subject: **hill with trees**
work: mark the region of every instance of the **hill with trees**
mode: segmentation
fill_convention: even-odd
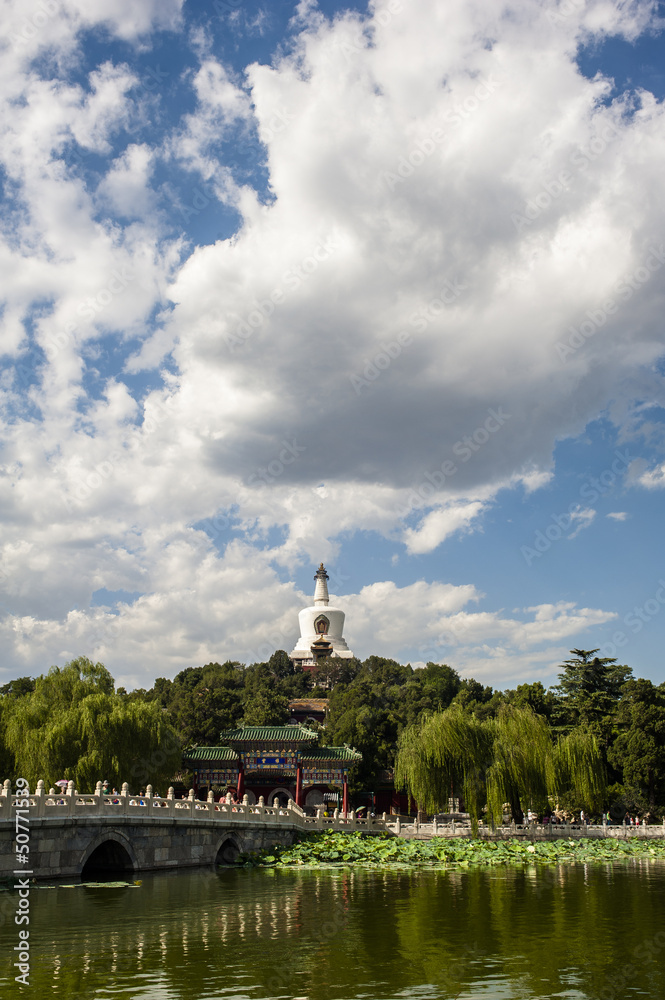
[[[419,670],[385,657],[324,661],[310,674],[293,665],[284,651],[276,651],[267,662],[246,665],[230,660],[185,668],[172,679],[158,678],[151,689],[117,690],[106,667],[81,657],[38,678],[18,678],[0,688],[0,771],[7,777],[24,776],[33,784],[40,776],[48,784],[65,777],[84,789],[105,777],[113,784],[126,780],[163,787],[180,767],[181,748],[194,744],[215,745],[221,730],[241,725],[281,725],[289,720],[289,701],[310,696],[330,701],[325,739],[329,745],[353,745],[364,755],[351,780],[351,792],[374,788],[398,767],[398,778],[433,808],[439,786],[442,806],[451,785],[470,794],[469,773],[476,775],[478,801],[489,802],[498,787],[516,811],[537,786],[541,802],[555,791],[564,807],[593,808],[595,793],[581,771],[573,781],[573,752],[593,760],[604,788],[603,809],[611,804],[617,819],[626,811],[659,817],[665,813],[665,685],[634,678],[630,667],[596,655],[599,651],[575,649],[561,665],[558,684],[548,690],[538,681],[499,691],[470,678],[462,678],[450,665],[430,663]],[[510,731],[540,747],[541,773],[522,764],[523,784],[510,777],[506,749]],[[442,773],[418,776],[406,766],[409,755],[417,752],[419,739],[422,759],[431,758]],[[436,757],[436,740],[443,745],[454,731],[459,741],[458,763]],[[461,764],[469,740],[478,742],[480,756],[469,766]],[[564,770],[567,746],[569,766]]]

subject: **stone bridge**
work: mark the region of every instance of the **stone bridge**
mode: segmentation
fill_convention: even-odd
[[[224,802],[215,803],[211,792],[206,801],[197,800],[192,789],[187,799],[176,799],[171,788],[166,799],[153,795],[149,785],[145,795],[131,795],[126,783],[118,795],[104,795],[99,781],[94,794],[76,792],[72,781],[64,792],[46,791],[41,780],[35,791],[12,795],[10,782],[6,780],[0,792],[0,877],[9,877],[22,868],[34,878],[52,878],[64,876],[92,876],[99,871],[115,871],[129,874],[145,870],[232,863],[240,852],[291,844],[296,833],[328,829],[349,831],[358,829],[373,833],[386,829],[385,820],[338,814],[326,818],[321,807],[310,817],[290,799],[287,807],[266,806],[261,798],[254,806],[245,798],[242,804],[233,804],[229,795]],[[17,860],[20,853],[30,859],[25,865]],[[18,850],[26,844],[29,851]]]

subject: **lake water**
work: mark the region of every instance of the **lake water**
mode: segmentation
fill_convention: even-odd
[[[31,887],[31,986],[19,990],[10,964],[19,929],[7,918],[0,930],[0,997],[132,1000],[265,1000],[271,998],[338,1000],[389,998],[515,1000],[561,998],[609,1000],[638,997],[665,998],[665,864],[645,861],[610,866],[444,871],[375,872],[350,869],[292,870],[228,869],[145,875],[137,888]],[[9,894],[2,893],[4,914]]]

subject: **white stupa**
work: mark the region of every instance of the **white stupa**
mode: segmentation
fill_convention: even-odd
[[[354,654],[348,647],[343,637],[345,614],[342,610],[329,606],[329,597],[327,583],[329,577],[322,562],[314,578],[316,582],[313,605],[299,612],[300,637],[289,658],[304,668],[315,666],[318,661],[327,657],[351,658]]]

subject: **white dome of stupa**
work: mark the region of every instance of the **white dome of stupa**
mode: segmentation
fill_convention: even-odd
[[[343,637],[345,614],[341,609],[330,606],[327,582],[329,578],[322,562],[314,578],[316,582],[313,604],[299,612],[300,637],[289,657],[303,666],[314,666],[318,660],[328,657],[350,658],[354,656]]]

